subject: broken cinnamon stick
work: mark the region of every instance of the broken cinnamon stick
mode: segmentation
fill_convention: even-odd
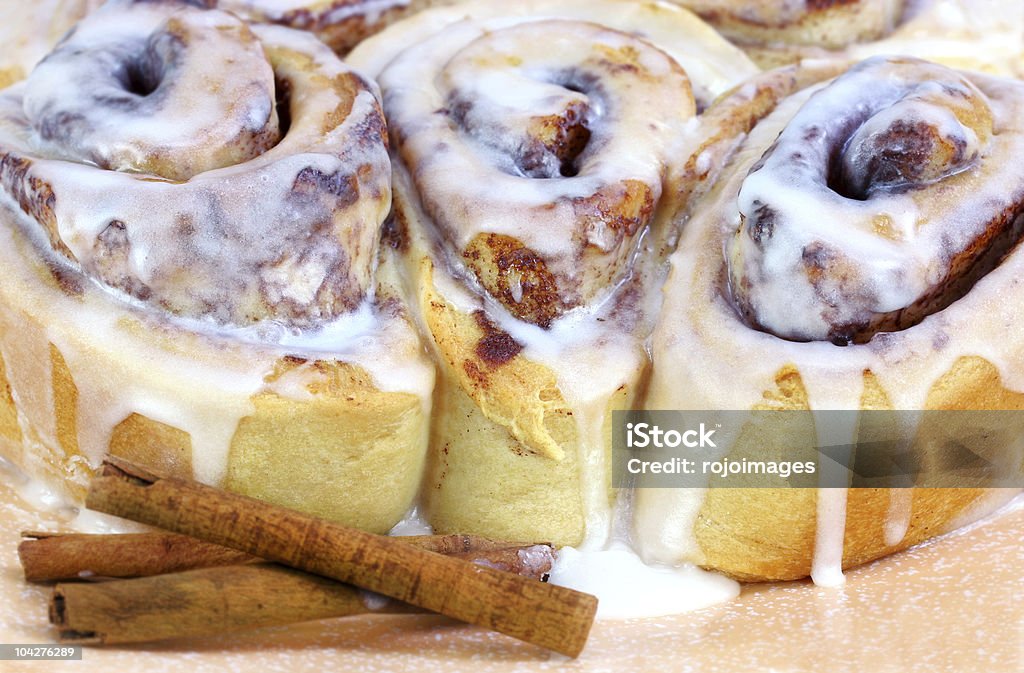
[[[191,481],[156,475],[119,458],[107,457],[99,475],[92,481],[86,501],[87,507],[212,542],[394,598],[408,604],[509,635],[573,657],[581,652],[593,622],[598,600],[591,595],[535,581],[418,548],[394,538],[370,534]]]
[[[255,556],[179,534],[162,532],[119,534],[96,534],[23,532],[18,551],[27,582],[40,582],[93,578],[123,578],[144,577],[201,568],[259,562],[264,560]],[[500,542],[469,535],[427,535],[396,538],[436,553],[442,553],[499,569],[539,579],[549,571],[554,553],[550,546]],[[534,558],[538,562],[532,567],[525,567]]]

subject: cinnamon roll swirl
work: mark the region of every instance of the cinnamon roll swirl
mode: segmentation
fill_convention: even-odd
[[[878,57],[850,67],[837,78],[808,86],[793,85],[803,69],[784,69],[757,78],[744,89],[790,90],[749,132],[709,197],[695,208],[672,258],[664,308],[653,338],[654,368],[646,406],[651,409],[770,409],[851,411],[849,433],[831,444],[858,444],[857,410],[1024,409],[1024,340],[1020,339],[1017,280],[1024,259],[1018,245],[1024,225],[1024,168],[1014,158],[1024,147],[1024,85],[1017,81],[958,71],[905,57]],[[693,561],[743,579],[791,579],[811,575],[822,584],[842,581],[841,569],[908,547],[991,509],[998,495],[982,489],[720,489],[703,491],[647,490],[638,493],[635,514],[637,540],[646,558],[668,562]],[[819,426],[775,438],[790,452],[801,442],[827,447]],[[736,456],[752,449],[741,436],[722,452]]]
[[[249,20],[282,25],[311,32],[340,54],[345,54],[362,40],[396,21],[428,8],[456,4],[461,0],[285,0],[203,0],[209,6],[215,6]]]
[[[561,1],[475,2],[422,14],[360,44],[350,58],[380,81],[396,159],[394,244],[408,260],[407,279],[441,367],[424,503],[431,523],[440,531],[472,531],[501,538],[551,540],[562,545],[602,541],[608,532],[611,491],[606,459],[610,410],[631,405],[647,367],[643,344],[658,302],[654,279],[674,234],[673,223],[681,204],[704,187],[720,156],[720,121],[702,118],[697,112],[757,69],[692,14],[658,3]],[[708,148],[704,163],[695,160],[702,145]]]
[[[805,2],[780,2],[773,0],[673,0],[694,11],[729,38],[739,43],[765,46],[777,43],[835,48],[841,48],[853,43],[879,39],[892,31],[904,10],[905,0],[809,0]]]
[[[30,471],[58,473],[76,489],[107,450],[366,528],[385,531],[401,517],[416,493],[423,461],[432,374],[395,290],[389,257],[380,253],[379,240],[391,197],[386,131],[375,87],[309,34],[273,26],[250,26],[229,13],[167,1],[110,3],[77,25],[26,81],[0,94],[0,187],[3,195],[4,261],[11,278],[0,291],[0,346],[8,388],[5,452]]]
[[[732,0],[725,2],[702,0],[672,0],[696,12],[744,50],[762,67],[775,67],[808,59],[835,58],[859,60],[874,55],[898,54],[919,57],[954,67],[1020,77],[1024,54],[1024,4],[1018,0],[1007,2],[1000,0],[879,0],[783,2],[752,0]]]

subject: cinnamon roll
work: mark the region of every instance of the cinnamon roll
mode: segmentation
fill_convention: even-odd
[[[406,260],[408,291],[418,298],[420,318],[441,366],[423,505],[438,531],[470,531],[499,538],[550,540],[561,545],[602,541],[608,532],[612,494],[607,462],[610,409],[631,407],[648,366],[643,346],[659,302],[654,280],[674,235],[674,218],[682,204],[703,189],[732,136],[718,119],[703,118],[698,111],[757,70],[743,55],[690,13],[658,3],[568,0],[510,3],[486,1],[422,13],[361,44],[350,61],[379,78],[395,156],[395,209],[391,242]]]
[[[703,0],[672,0],[695,11],[743,49],[762,67],[775,67],[808,59],[835,58],[859,60],[874,55],[898,54],[920,57],[954,67],[1020,77],[1024,53],[1024,4],[1018,0],[1007,2],[1000,0],[880,0],[784,2],[749,0],[718,2]]]
[[[282,25],[311,32],[340,54],[345,54],[362,40],[396,21],[428,8],[456,4],[461,0],[290,0],[283,2],[272,0],[202,0],[208,5],[232,12],[248,20]]]
[[[859,410],[1024,410],[1024,342],[1019,333],[1018,280],[1024,260],[1018,245],[1024,226],[1024,167],[1012,158],[1024,149],[1024,84],[903,57],[877,57],[847,68],[839,77],[807,86],[795,84],[804,67],[770,72],[743,87],[748,91],[789,89],[745,137],[711,194],[694,209],[672,259],[662,314],[651,344],[654,367],[646,405],[648,409],[849,410],[850,432],[830,443],[857,445]],[[811,575],[820,583],[841,582],[840,570],[907,547],[990,510],[1002,493],[979,489],[716,489],[702,491],[642,490],[635,508],[636,539],[646,558],[666,562],[692,561],[742,579],[791,579]],[[813,425],[801,433],[759,435],[758,441],[798,452],[800,444],[827,446]],[[738,436],[722,453],[739,457],[751,450],[750,437]],[[1003,441],[994,427],[986,434]]]
[[[56,475],[76,493],[106,451],[358,526],[384,532],[400,519],[416,495],[423,464],[433,373],[396,291],[390,255],[378,245],[391,196],[387,137],[376,88],[309,34],[273,26],[250,26],[230,14],[177,2],[112,2],[80,22],[26,80],[0,94],[0,168],[6,281],[0,289],[0,353],[4,362],[3,453],[30,472]]]
[[[724,2],[711,0],[673,0],[694,11],[732,40],[744,44],[768,46],[777,43],[835,48],[841,48],[853,43],[879,39],[892,31],[904,10],[905,0],[811,0],[804,2],[779,2],[775,0],[728,0]]]

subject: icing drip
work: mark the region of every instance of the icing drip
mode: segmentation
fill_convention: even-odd
[[[654,368],[645,407],[652,409],[750,409],[776,398],[813,411],[872,409],[916,410],[977,405],[1018,405],[1011,395],[1024,391],[1024,339],[1010,327],[1020,321],[1014,299],[1024,259],[1015,248],[954,300],[905,330],[878,333],[868,342],[841,346],[825,341],[794,342],[745,325],[730,298],[728,249],[741,225],[741,210],[753,206],[753,189],[813,234],[856,253],[888,245],[868,229],[849,224],[821,226],[824,213],[830,223],[849,209],[870,209],[872,200],[851,202],[836,209],[810,209],[800,190],[822,191],[823,181],[796,182],[777,175],[768,181],[747,182],[774,158],[783,159],[778,149],[764,160],[765,150],[790,133],[791,125],[815,93],[828,91],[821,86],[810,86],[782,100],[742,141],[713,192],[687,223],[673,257],[660,321],[651,343]],[[984,76],[957,74],[970,80],[992,112],[994,136],[972,167],[935,183],[939,196],[924,189],[891,194],[892,200],[907,203],[903,216],[890,203],[882,209],[897,232],[905,232],[914,245],[906,247],[911,258],[926,257],[939,247],[963,245],[973,226],[990,218],[985,204],[1006,202],[1021,190],[1019,163],[1001,154],[1001,143],[1017,147],[1019,84]],[[693,527],[706,503],[701,494],[664,493],[638,494],[635,513],[637,546],[661,562],[702,561],[702,552]],[[847,511],[845,489],[821,491],[816,502],[813,573],[817,582],[840,584]],[[816,319],[821,314],[809,311],[793,278],[784,276],[774,289],[772,309],[784,320]],[[908,532],[912,491],[895,492],[882,525],[885,545],[900,545]],[[994,378],[984,384],[994,397],[965,398],[935,384],[950,377],[979,376],[977,371],[974,366]],[[932,206],[953,212],[950,222],[964,225],[953,234],[935,232],[933,219],[917,225],[917,219]],[[820,439],[826,445],[847,445],[857,436],[855,426]],[[688,527],[683,533],[656,524],[665,511]],[[855,91],[836,108],[854,109],[859,95]],[[914,415],[902,412],[907,436],[913,436]],[[951,181],[970,181],[970,189],[943,187]],[[747,96],[762,86],[756,81],[738,93]],[[816,122],[831,121],[823,114]]]
[[[253,413],[253,396],[271,391],[290,399],[309,399],[316,372],[307,366],[290,371],[283,380],[271,378],[283,356],[345,361],[366,369],[378,390],[414,394],[428,413],[434,370],[420,355],[420,345],[402,318],[368,304],[350,315],[310,332],[224,329],[210,324],[152,315],[142,307],[128,306],[101,286],[77,280],[79,293],[68,293],[53,286],[49,269],[62,267],[59,259],[39,259],[38,242],[26,241],[17,226],[2,227],[3,261],[7,272],[0,312],[0,350],[22,421],[20,425],[27,445],[26,456],[45,456],[61,445],[56,436],[56,415],[51,377],[38,374],[49,370],[51,348],[61,354],[76,389],[74,446],[62,446],[64,453],[55,458],[96,466],[108,450],[115,427],[134,413],[187,433],[192,443],[191,461],[195,477],[207,483],[219,483],[226,472],[229,450],[240,420]],[[66,319],[40,327],[16,306],[43,306]],[[30,235],[34,228],[0,198],[0,215],[5,222],[20,223]],[[146,362],[145,370],[129,367],[131,362]],[[69,475],[76,481],[86,478],[84,471]],[[112,368],[110,362],[125,363],[124,368]],[[30,473],[45,471],[26,465]],[[60,272],[73,278],[71,268]]]
[[[655,2],[486,2],[426,12],[362,43],[349,60],[380,80],[395,147],[402,161],[395,171],[396,192],[410,195],[402,208],[415,238],[421,222],[424,254],[436,254],[431,283],[463,316],[481,313],[518,348],[518,357],[551,370],[577,432],[571,449],[576,459],[585,531],[581,554],[600,554],[608,540],[614,514],[609,495],[610,472],[605,431],[611,400],[630,404],[648,362],[642,344],[657,312],[660,266],[674,233],[671,223],[682,168],[703,138],[694,113],[755,69],[744,57],[691,15]],[[544,455],[561,456],[569,447],[544,447]],[[440,417],[434,422],[446,426],[459,421]],[[454,439],[444,452],[460,450]],[[539,451],[526,441],[520,450]]]
[[[379,265],[379,229],[390,204],[390,166],[377,90],[310,35],[273,26],[248,26],[226,13],[171,3],[111,2],[80,25],[29,81],[0,93],[0,197],[7,276],[0,303],[0,345],[25,450],[13,449],[31,473],[66,474],[72,489],[79,488],[101,458],[143,421],[149,432],[167,432],[169,448],[153,448],[165,469],[187,470],[204,483],[224,483],[234,442],[244,420],[260,415],[256,402],[268,396],[292,401],[294,409],[307,409],[324,397],[336,402],[328,377],[343,371],[376,387],[371,394],[413,394],[423,415],[428,414],[434,374]],[[404,418],[411,450],[400,469],[418,470],[424,437]]]
[[[910,524],[912,511],[913,493],[911,489],[892,489],[889,493],[889,506],[886,516],[884,531],[885,543],[890,546],[896,546],[905,538]]]

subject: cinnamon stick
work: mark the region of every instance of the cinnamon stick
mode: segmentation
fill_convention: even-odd
[[[18,551],[27,582],[40,582],[93,578],[123,578],[142,577],[179,572],[194,569],[259,562],[264,560],[255,556],[179,534],[162,532],[123,534],[96,534],[23,532]],[[437,553],[441,553],[538,579],[550,570],[554,552],[550,546],[500,542],[469,535],[429,535],[401,537],[397,539]],[[538,561],[531,567],[526,566],[534,559]]]
[[[205,540],[372,591],[427,610],[480,626],[574,657],[584,646],[596,612],[597,599],[591,595],[543,583],[421,549],[396,539],[363,532],[191,481],[153,474],[121,459],[108,457],[99,475],[93,480],[85,503],[90,508]]]
[[[256,564],[213,567],[155,576],[98,583],[56,584],[50,603],[50,621],[58,628],[61,642],[111,645],[213,635],[251,628],[281,625],[361,614],[410,612],[417,610],[393,600],[375,600],[352,586],[275,564]]]
[[[61,642],[91,644],[120,644],[211,635],[251,628],[370,613],[396,613],[418,611],[404,604],[379,597],[368,601],[368,595],[348,585],[265,562],[253,556],[175,533],[152,533],[107,535],[81,534],[26,533],[18,551],[27,577],[35,581],[89,577],[148,577],[148,581],[114,581],[97,585],[57,584],[50,602],[50,621],[60,629]],[[462,535],[438,535],[398,538],[406,543],[539,580],[551,570],[555,551],[548,545],[519,545]]]
[[[40,582],[91,577],[111,577],[116,578],[139,577],[184,571],[191,569],[256,562],[261,560],[251,555],[183,535],[163,533],[113,534],[96,535],[25,532],[18,548],[18,553],[27,581]]]
[[[394,614],[423,611],[397,601],[382,598],[326,578],[270,563],[256,563],[237,566],[220,566],[154,576],[93,584],[73,583],[56,585],[50,601],[50,621],[58,628],[61,642],[110,645],[207,636],[266,626],[281,626],[300,622],[365,614]],[[536,578],[538,564],[520,564],[522,574]]]

